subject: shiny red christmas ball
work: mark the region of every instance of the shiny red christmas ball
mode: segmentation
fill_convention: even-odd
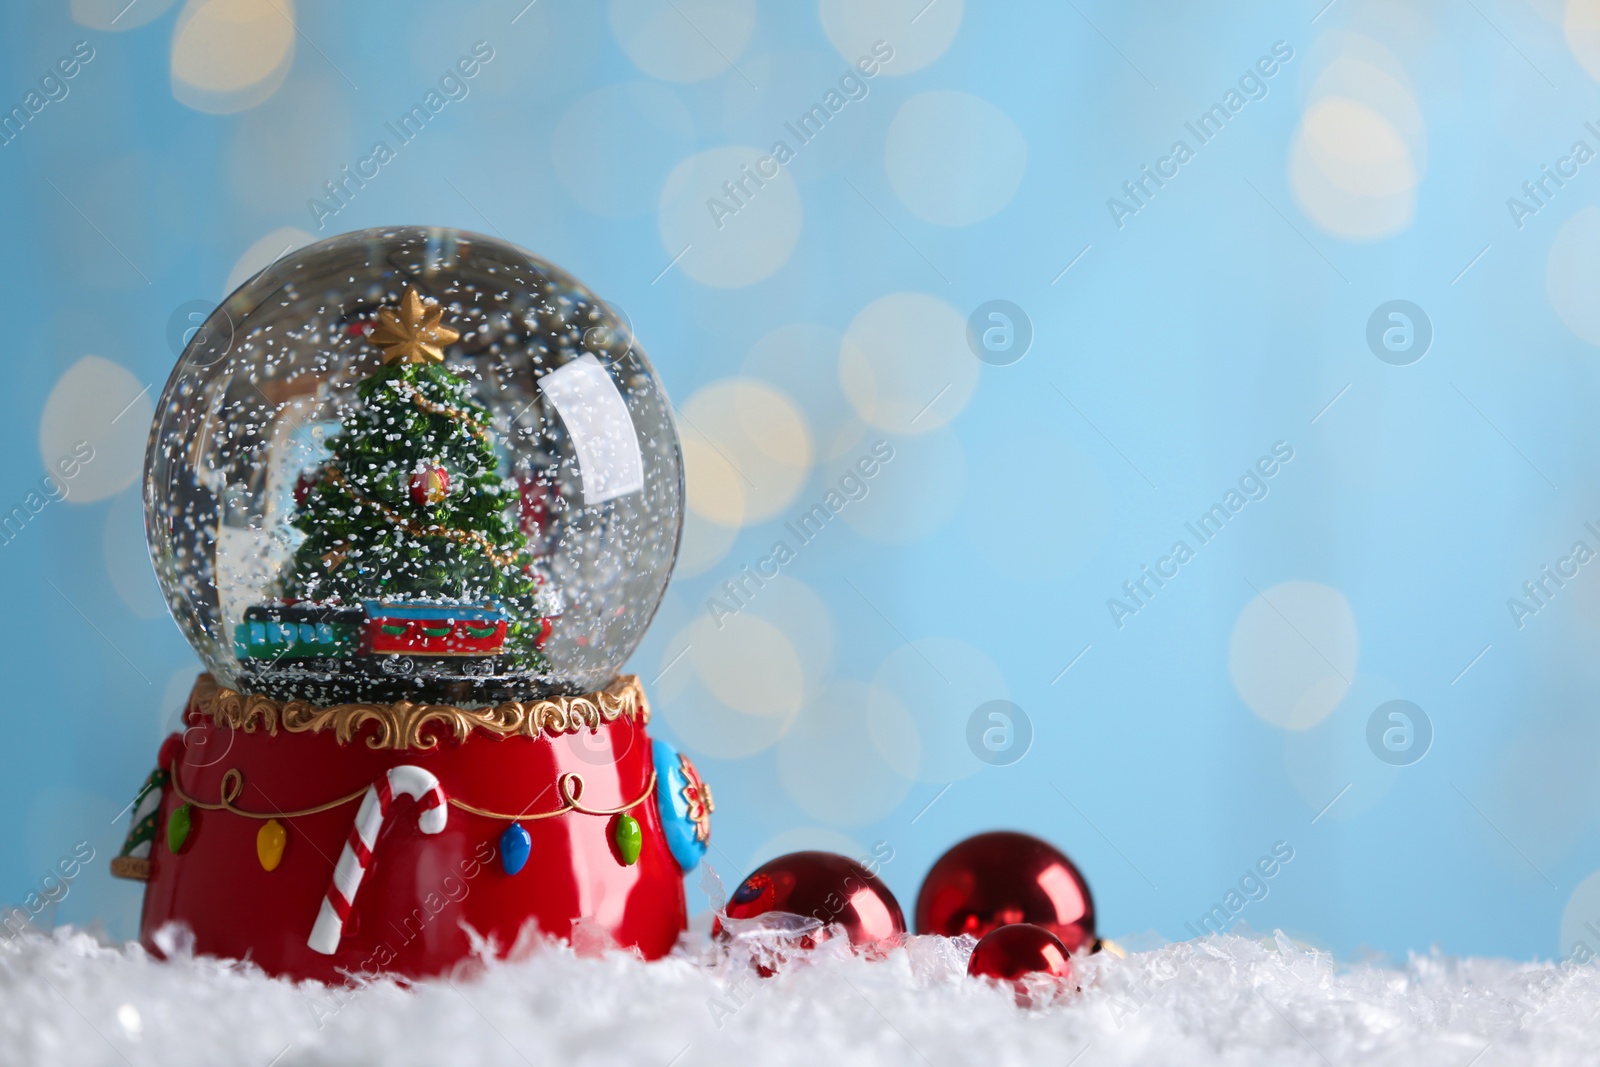
[[[413,502],[419,507],[434,505],[444,500],[450,492],[450,477],[448,472],[443,466],[435,466],[413,472],[410,478],[409,491]]]
[[[551,517],[551,501],[554,495],[553,490],[533,477],[523,477],[518,479],[519,501],[519,525],[523,533],[537,544],[543,536]],[[535,555],[540,552],[535,548]]]
[[[998,927],[1020,923],[1036,924],[1058,937],[1071,953],[1096,946],[1094,905],[1088,885],[1067,856],[1043,840],[1018,832],[1000,831],[976,835],[957,844],[936,861],[923,883],[916,902],[915,923],[918,934],[969,935],[982,938]]]
[[[303,471],[298,475],[293,492],[293,498],[297,507],[303,506],[310,491],[320,479],[320,472]]]
[[[772,913],[788,913],[815,920],[824,928],[835,924],[844,930],[853,946],[874,947],[904,934],[906,928],[900,906],[883,882],[863,865],[840,855],[819,851],[805,851],[783,855],[759,867],[740,884],[726,905],[725,914],[732,920],[748,920]],[[800,947],[807,948],[827,936],[821,929],[800,939]],[[722,934],[720,921],[713,932]]]
[[[1019,1003],[1027,1003],[1030,999],[1027,986],[1020,980],[1029,975],[1042,974],[1058,979],[1063,986],[1071,976],[1072,970],[1069,952],[1063,942],[1047,929],[1034,924],[1012,924],[998,927],[987,934],[978,942],[969,960],[968,976],[993,978],[1014,983]]]

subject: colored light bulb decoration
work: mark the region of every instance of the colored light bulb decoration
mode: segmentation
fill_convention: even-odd
[[[969,976],[993,979],[1012,984],[1018,1005],[1027,1006],[1035,1001],[1034,990],[1060,992],[1073,973],[1070,955],[1064,943],[1046,928],[1031,924],[1011,924],[995,928],[978,941],[969,959],[967,971]],[[1040,977],[1056,981],[1038,981]]]
[[[276,869],[281,862],[287,841],[287,830],[276,818],[269,820],[263,824],[257,834],[256,845],[258,860],[263,870],[271,872]]]
[[[934,863],[920,888],[914,913],[917,933],[982,937],[1001,925],[1030,922],[1051,931],[1073,952],[1096,947],[1094,904],[1086,881],[1065,854],[1045,841],[1022,833],[999,831],[972,836],[951,848]]]
[[[642,847],[642,832],[638,820],[631,815],[619,814],[614,819],[613,838],[622,864],[631,866],[638,861]]]
[[[513,822],[499,838],[499,851],[503,869],[507,875],[516,875],[526,864],[531,854],[531,837],[526,829],[518,822]]]
[[[181,852],[190,835],[192,827],[192,805],[185,803],[176,808],[168,817],[166,828],[166,840],[169,851],[176,854]]]
[[[355,971],[423,977],[447,972],[473,952],[469,930],[509,947],[527,925],[567,932],[580,917],[647,959],[667,954],[688,922],[682,876],[708,845],[712,793],[686,757],[651,745],[649,701],[636,676],[622,674],[672,575],[683,518],[683,465],[672,408],[639,344],[616,312],[560,269],[498,239],[443,228],[388,228],[341,235],[291,252],[243,284],[192,336],[158,401],[145,467],[146,534],[166,602],[206,667],[144,791],[114,874],[147,881],[141,938],[158,953],[155,931],[173,921],[190,928],[196,953],[250,959],[271,974],[338,982]],[[581,734],[585,756],[576,764],[554,749]],[[439,893],[405,872],[436,874]]]

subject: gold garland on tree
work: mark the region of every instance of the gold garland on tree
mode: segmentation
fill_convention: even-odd
[[[386,306],[378,309],[379,324],[368,337],[381,351],[382,365],[443,363],[443,347],[459,340],[459,332],[442,324],[443,309],[438,303],[425,302],[413,286],[406,287],[398,310]],[[358,505],[369,505],[393,525],[416,537],[439,537],[479,547],[497,567],[516,567],[519,561],[519,554],[501,554],[490,540],[481,533],[437,524],[425,527],[414,524],[393,507],[360,493],[339,468],[330,464],[325,467],[320,481],[336,485]],[[408,383],[394,382],[396,388],[422,411],[455,420],[487,444],[495,443],[491,430],[468,411],[428,399]],[[320,558],[330,571],[340,568],[350,557],[349,547],[340,542]]]
[[[390,704],[349,703],[323,707],[299,700],[280,701],[260,694],[246,695],[218,684],[208,673],[197,680],[191,699],[190,721],[209,718],[213,724],[252,733],[259,725],[271,737],[281,729],[289,733],[316,733],[330,729],[341,744],[351,743],[368,725],[375,727],[365,744],[375,750],[428,750],[436,747],[442,734],[462,743],[476,730],[499,738],[556,736],[575,733],[586,728],[592,732],[622,717],[640,726],[647,725],[651,713],[642,687],[636,675],[620,675],[602,691],[587,694],[554,696],[532,701],[508,701],[491,707],[469,708],[402,701]]]
[[[508,567],[517,565],[517,556],[500,554],[489,539],[481,533],[436,524],[428,527],[420,527],[406,519],[403,515],[381,501],[368,497],[356,490],[338,468],[329,464],[323,478],[338,486],[358,504],[369,505],[382,514],[394,525],[413,536],[437,536],[463,543],[475,543],[497,566]],[[334,549],[328,555],[338,554],[336,560],[329,564],[331,570],[349,557],[348,551]]]

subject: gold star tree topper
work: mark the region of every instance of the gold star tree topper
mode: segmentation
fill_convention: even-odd
[[[386,365],[398,363],[442,363],[444,358],[442,347],[457,341],[460,333],[441,324],[443,309],[437,304],[425,303],[413,287],[406,287],[398,310],[384,306],[378,310],[379,324],[370,335],[371,342],[382,349],[382,363]]]

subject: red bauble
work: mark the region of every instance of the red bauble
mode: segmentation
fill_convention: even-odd
[[[882,881],[860,864],[841,855],[819,851],[806,851],[783,855],[761,866],[741,883],[728,902],[724,913],[732,920],[748,920],[771,913],[788,913],[816,920],[824,926],[837,925],[843,929],[854,946],[868,948],[879,946],[904,934],[906,928],[900,906]],[[801,947],[808,948],[827,935],[820,931],[800,940]],[[721,933],[720,922],[715,931]]]
[[[1022,833],[999,831],[973,836],[951,848],[933,865],[919,892],[914,916],[918,934],[969,935],[982,938],[998,927],[1020,923],[1036,924],[1058,937],[1071,953],[1096,946],[1094,905],[1088,885],[1072,862],[1060,851],[1043,840]]]
[[[293,492],[293,497],[296,507],[303,506],[310,491],[320,480],[320,472],[304,471],[298,475]]]
[[[1072,969],[1068,950],[1059,938],[1043,927],[1031,924],[1012,924],[998,927],[987,934],[978,942],[969,960],[967,974],[973,977],[983,977],[1013,982],[1019,1003],[1029,1003],[1028,988],[1022,980],[1025,976],[1042,974],[1058,979],[1062,985],[1071,977]]]
[[[435,505],[444,500],[450,492],[450,477],[448,471],[442,466],[437,465],[413,472],[410,478],[409,490],[412,501],[419,507]]]
[[[537,546],[542,546],[542,539],[550,521],[551,503],[554,490],[531,477],[519,478],[519,526],[523,533]],[[535,554],[542,554],[542,548],[535,548]]]

